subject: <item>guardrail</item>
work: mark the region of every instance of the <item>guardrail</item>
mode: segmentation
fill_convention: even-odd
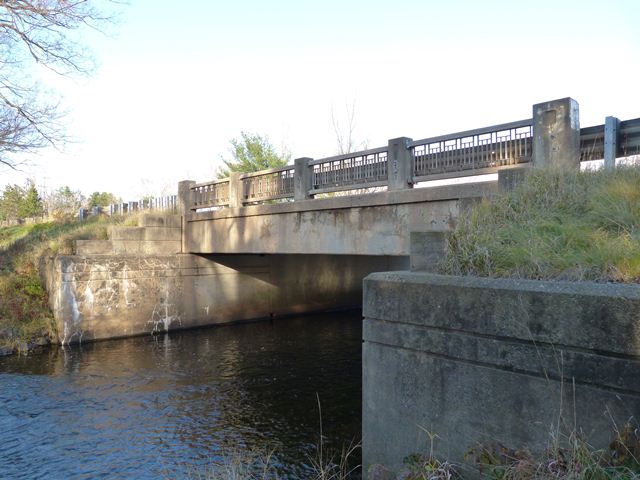
[[[616,157],[640,155],[640,119],[622,121],[608,116],[604,125],[578,129],[577,103],[569,98],[534,105],[533,118],[418,140],[402,137],[390,140],[386,146],[320,159],[298,158],[293,165],[245,174],[232,174],[230,178],[197,184],[190,181],[180,182],[185,212],[224,207],[241,207],[245,205],[288,199],[301,200],[310,199],[317,195],[342,191],[358,192],[369,187],[384,187],[391,190],[410,188],[417,183],[432,180],[493,173],[528,163],[541,164],[556,163],[566,165],[588,160],[605,159],[605,168],[613,167]],[[579,160],[574,147],[579,140],[580,144]]]
[[[640,155],[640,118],[626,121],[621,121],[611,116],[610,124],[618,131],[612,135],[616,137],[615,148],[615,156],[619,158],[635,155]],[[580,129],[580,161],[586,161],[599,160],[604,159],[605,151],[605,125],[598,125]]]

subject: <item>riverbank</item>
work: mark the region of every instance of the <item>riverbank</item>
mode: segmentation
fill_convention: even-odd
[[[73,240],[106,239],[108,225],[122,222],[122,218],[96,218],[86,222],[47,222],[0,227],[0,356],[16,353],[25,353],[46,347],[56,336],[55,326],[48,302],[48,295],[44,287],[39,266],[43,257],[52,256],[58,253],[73,253]]]

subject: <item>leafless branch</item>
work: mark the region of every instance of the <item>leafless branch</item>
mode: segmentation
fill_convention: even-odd
[[[92,69],[91,60],[84,48],[77,40],[79,30],[88,28],[95,29],[111,20],[94,8],[95,0],[0,0],[0,163],[15,169],[16,164],[15,155],[26,152],[33,152],[45,146],[54,146],[65,142],[66,138],[61,122],[62,113],[57,102],[46,101],[38,94],[39,86],[37,82],[29,79],[27,75],[33,65],[39,65],[62,75],[88,74]]]

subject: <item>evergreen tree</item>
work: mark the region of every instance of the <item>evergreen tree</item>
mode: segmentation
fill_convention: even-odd
[[[0,198],[0,220],[20,220],[21,206],[25,197],[25,192],[23,188],[15,184],[13,185],[7,185]]]
[[[228,177],[231,172],[240,172],[245,173],[284,166],[288,164],[290,160],[290,153],[284,152],[279,155],[269,141],[267,137],[263,137],[257,134],[253,134],[241,132],[241,139],[232,139],[230,151],[232,158],[228,159],[222,158],[224,166],[219,169],[217,173],[217,178],[223,178]]]
[[[30,181],[27,187],[22,200],[19,206],[19,214],[20,218],[38,217],[42,215],[44,209],[42,200],[33,181]]]

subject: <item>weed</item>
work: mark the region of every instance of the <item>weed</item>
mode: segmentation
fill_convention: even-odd
[[[536,458],[527,450],[512,450],[498,443],[479,446],[471,450],[467,456],[475,461],[484,477],[499,480],[526,480],[530,479],[545,480],[640,480],[640,465],[637,454],[640,449],[640,439],[637,428],[633,429],[629,423],[621,432],[616,432],[614,441],[610,445],[609,451],[595,449],[577,432],[571,432],[567,438],[554,440],[553,445],[540,458]]]
[[[273,451],[268,451],[267,453],[234,451],[224,456],[219,460],[211,462],[204,470],[191,472],[186,477],[190,479],[203,480],[277,480],[278,474],[272,462]]]
[[[309,459],[314,472],[313,480],[346,480],[350,478],[352,474],[360,469],[360,465],[353,467],[350,464],[354,453],[360,448],[360,444],[352,442],[347,446],[343,446],[342,450],[338,455],[336,452],[326,451],[324,444],[322,413],[321,404],[318,394],[316,394],[318,407],[319,419],[319,438],[316,450],[316,455]]]
[[[405,480],[450,480],[460,477],[455,467],[452,463],[438,459],[434,454],[434,445],[438,435],[419,425],[417,426],[426,433],[429,439],[429,454],[411,454],[403,459],[403,463],[405,467],[406,471],[401,477]]]

